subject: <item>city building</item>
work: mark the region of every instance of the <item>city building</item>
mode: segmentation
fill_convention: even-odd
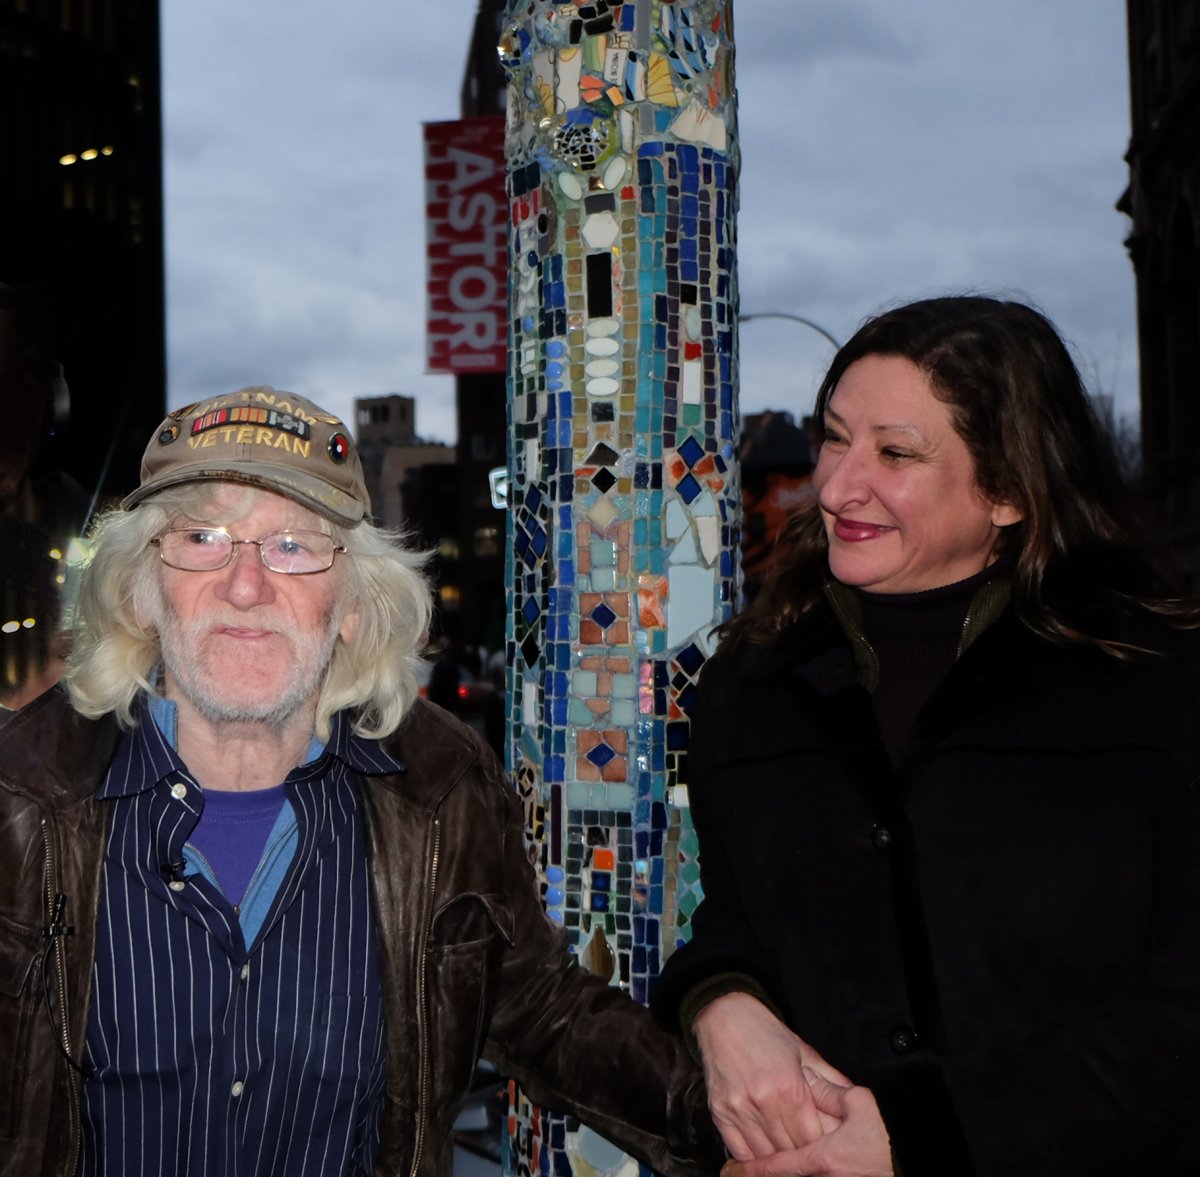
[[[1127,0],[1131,96],[1130,185],[1117,206],[1133,219],[1128,245],[1136,276],[1141,380],[1142,458],[1146,490],[1166,526],[1168,539],[1195,586],[1200,586],[1200,10],[1193,0]]]
[[[475,409],[491,407],[483,397],[473,395],[473,377],[459,377],[459,446],[423,440],[416,431],[414,398],[397,395],[359,399],[355,403],[356,438],[377,523],[405,531],[415,546],[435,553],[433,571],[439,598],[438,637],[460,646],[499,648],[503,640],[503,603],[504,514],[491,501],[488,470],[504,463],[504,434],[490,428],[490,414],[484,412],[482,424]]]
[[[163,294],[162,172],[158,7],[154,0],[12,0],[0,7],[0,259],[0,282],[32,293],[46,310],[53,350],[66,383],[43,432],[38,460],[42,467],[68,471],[89,496],[101,502],[136,486],[145,438],[164,412],[165,354]]]

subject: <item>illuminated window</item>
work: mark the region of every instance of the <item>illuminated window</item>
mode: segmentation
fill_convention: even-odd
[[[499,554],[501,541],[500,529],[493,525],[474,529],[474,553],[478,556],[493,556]]]
[[[446,612],[451,613],[459,611],[461,600],[461,594],[458,586],[446,584],[439,587],[438,593],[442,609]]]
[[[447,559],[458,559],[461,555],[461,550],[458,538],[454,536],[443,536],[439,542],[438,547],[438,551],[439,555]]]

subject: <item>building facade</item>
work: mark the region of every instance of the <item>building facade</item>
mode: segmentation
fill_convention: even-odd
[[[7,0],[0,10],[0,283],[32,291],[47,309],[54,354],[62,366],[70,401],[60,397],[44,433],[40,464],[70,472],[90,497],[103,501],[135,487],[146,436],[165,411],[165,341],[163,289],[162,171],[158,7],[153,0]]]
[[[1146,490],[1167,528],[1167,537],[1195,587],[1200,585],[1200,7],[1192,0],[1128,0],[1131,97],[1130,185],[1118,206],[1133,219],[1128,246],[1136,274],[1141,382],[1142,456]]]

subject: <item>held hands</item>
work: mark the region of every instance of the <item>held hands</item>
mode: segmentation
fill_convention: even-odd
[[[777,1019],[761,1002],[746,993],[730,993],[711,1002],[699,1012],[692,1026],[703,1058],[711,1114],[734,1160],[726,1166],[722,1177],[794,1177],[801,1174],[827,1174],[842,1177],[889,1177],[893,1173],[887,1133],[870,1091],[856,1086]]]
[[[815,1105],[823,1117],[830,1116],[838,1119],[838,1125],[818,1140],[800,1148],[749,1161],[731,1160],[721,1169],[721,1177],[893,1177],[894,1172],[888,1136],[873,1096],[867,1088],[855,1086],[845,1087],[825,1079],[805,1066],[804,1073],[811,1089]]]
[[[750,994],[733,992],[717,998],[701,1010],[691,1025],[703,1058],[710,1111],[731,1155],[740,1161],[798,1148],[817,1140],[835,1125],[831,1121],[823,1122],[801,1068],[806,1065],[833,1082],[849,1087],[851,1082],[784,1025],[767,1007]]]

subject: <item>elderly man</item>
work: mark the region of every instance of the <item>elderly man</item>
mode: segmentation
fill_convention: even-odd
[[[514,800],[491,753],[469,730],[417,697],[416,669],[431,607],[420,559],[370,524],[360,463],[343,424],[300,396],[253,387],[172,413],[148,443],[140,488],[98,523],[79,595],[66,680],[0,726],[0,1173],[289,1177],[450,1172],[452,1122],[481,1052],[539,1101],[574,1114],[666,1174],[713,1169],[721,1157],[696,1069],[631,1000],[579,969],[541,910]]]

